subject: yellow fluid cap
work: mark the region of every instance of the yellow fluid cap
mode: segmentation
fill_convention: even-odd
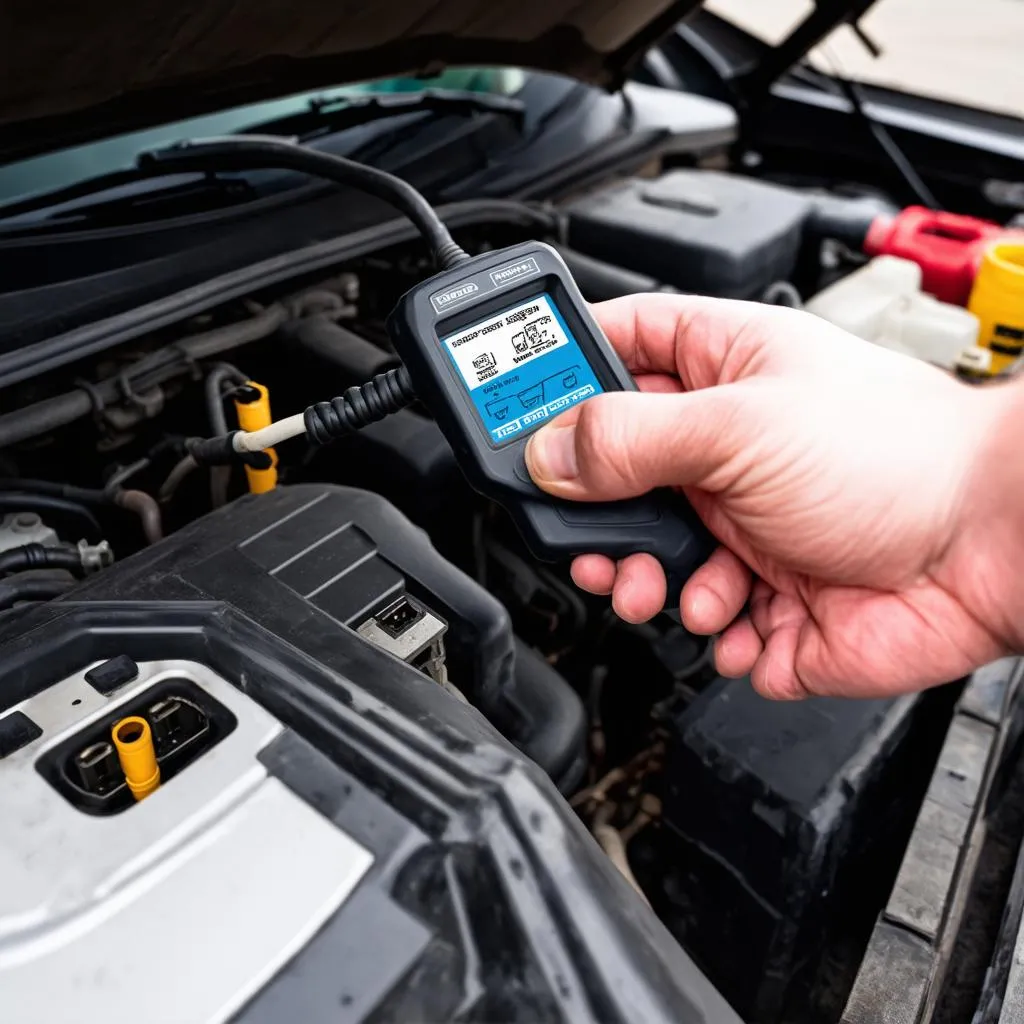
[[[1024,240],[996,242],[985,249],[979,274],[987,278],[991,284],[1011,292],[1018,292],[1024,299]]]
[[[136,800],[140,801],[152,793],[160,784],[160,771],[156,756],[150,725],[145,718],[138,716],[129,716],[118,721],[112,728],[112,739],[129,788]]]
[[[272,422],[268,389],[264,385],[248,380],[240,395],[235,397],[234,402],[239,423],[240,429],[250,432],[269,426]]]
[[[1024,238],[1006,238],[990,245],[985,249],[968,302],[968,308],[979,320],[978,345],[992,351],[992,372],[1001,372],[1017,361],[1024,353]]]

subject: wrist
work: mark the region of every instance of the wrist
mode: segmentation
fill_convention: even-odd
[[[974,435],[974,455],[964,473],[953,545],[947,563],[953,568],[948,583],[954,595],[985,629],[995,637],[1007,651],[1024,653],[1024,459],[1019,438],[1024,424],[1024,379],[977,388],[968,396],[966,426]]]

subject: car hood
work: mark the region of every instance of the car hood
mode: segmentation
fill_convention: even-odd
[[[551,70],[607,87],[619,84],[636,58],[701,0],[519,0],[513,3],[450,0],[268,0],[244,5],[233,0],[108,0],[101,4],[15,2],[16,12],[8,11],[0,96],[0,161],[8,161],[48,150],[291,93],[362,80],[409,73],[434,74],[447,65],[509,65]]]

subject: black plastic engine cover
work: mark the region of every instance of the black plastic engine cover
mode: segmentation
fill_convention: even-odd
[[[518,656],[508,614],[502,604],[437,552],[426,533],[376,493],[319,484],[281,488],[257,502],[248,497],[232,504],[230,512],[210,516],[77,591],[76,595],[103,593],[105,598],[167,598],[199,593],[245,611],[260,621],[272,611],[284,616],[283,625],[308,614],[311,605],[353,630],[366,618],[408,592],[449,623],[445,641],[453,680],[501,733],[546,770],[564,790],[578,782],[585,767],[585,714],[581,700],[546,663]]]
[[[387,549],[389,532],[408,533],[409,524],[382,500],[364,492],[310,484],[241,500],[93,579],[64,600],[15,612],[0,627],[0,714],[93,662],[123,655],[136,660],[186,659],[206,665],[263,707],[286,727],[259,755],[269,774],[373,854],[373,865],[338,910],[237,1015],[244,1021],[481,1021],[737,1022],[737,1018],[612,866],[541,771],[505,741],[477,710],[455,699],[429,678],[366,642],[345,625],[382,584],[372,552]],[[318,546],[329,563],[330,544],[367,544],[365,577],[352,569],[348,585],[336,591],[329,578],[308,589]],[[433,566],[425,537],[419,563],[409,550],[402,565],[410,590]],[[309,516],[332,516],[335,526],[313,550]],[[451,588],[444,602],[475,601],[487,603],[483,590]],[[493,639],[481,633],[476,642],[493,655]]]
[[[811,198],[794,190],[736,175],[700,170],[675,170],[653,180],[635,179],[580,199],[569,207],[569,243],[583,252],[655,278],[684,291],[745,299],[758,298],[771,283],[788,279],[797,265],[805,223],[812,210]]]

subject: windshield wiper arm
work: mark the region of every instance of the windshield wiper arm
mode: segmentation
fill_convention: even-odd
[[[421,112],[467,116],[478,114],[491,114],[508,118],[518,131],[522,131],[525,120],[525,106],[520,100],[502,95],[443,89],[426,89],[421,91],[392,93],[373,93],[355,96],[345,95],[310,100],[307,109],[273,119],[251,124],[240,130],[245,134],[277,134],[306,138],[313,134],[333,133],[386,118]]]
[[[239,175],[223,176],[207,171],[198,181],[193,179],[152,191],[126,194],[100,203],[91,202],[87,206],[70,208],[45,219],[10,228],[36,229],[63,224],[87,213],[92,218],[107,209],[112,213],[156,201],[172,201],[193,202],[201,198],[208,202],[216,197],[221,205],[228,202],[238,203],[252,197],[251,187]],[[186,177],[195,172],[170,171],[138,166],[84,179],[66,187],[36,194],[15,202],[0,206],[0,222],[11,220],[27,214],[59,207],[77,200],[99,196],[125,186],[159,178]]]
[[[464,115],[486,113],[507,117],[520,132],[525,121],[525,106],[522,101],[506,96],[457,90],[427,89],[408,93],[379,93],[311,100],[308,109],[240,129],[239,134],[251,135],[289,136],[295,139],[307,138],[311,135],[332,133],[385,118],[423,111]],[[65,187],[0,206],[0,222],[99,195],[127,185],[184,172],[167,170],[152,166],[137,166],[88,178]],[[244,199],[245,181],[237,176],[223,177],[210,170],[199,184],[210,194],[219,191],[227,201],[239,202]],[[122,208],[127,204],[161,198],[151,193],[112,199],[110,205]],[[74,208],[50,220],[24,225],[29,228],[55,225],[75,217],[80,211]],[[98,209],[95,204],[88,205],[90,215]]]

